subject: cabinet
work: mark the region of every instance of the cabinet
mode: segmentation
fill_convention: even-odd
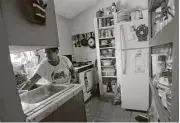
[[[83,97],[83,91],[81,91],[81,92],[77,94],[77,95],[73,97],[61,106],[56,110],[49,115],[40,122],[87,122],[85,109],[85,105]]]
[[[68,55],[73,54],[73,43],[71,39],[71,20],[65,18],[59,15],[56,15],[57,23],[58,36],[58,40],[60,45],[59,52],[62,55]]]
[[[150,38],[149,45],[152,46],[162,45],[164,44],[171,43],[173,42],[172,38],[173,39],[175,31],[174,29],[177,24],[175,19],[173,19],[169,14],[168,18],[170,19],[164,20],[164,18],[161,19],[163,20],[154,19],[158,17],[158,13],[161,9],[161,4],[165,1],[163,0],[149,0],[149,26]],[[171,11],[172,9],[171,13],[174,14],[174,10],[175,11],[173,7],[171,5]],[[173,0],[168,0],[171,1],[175,1]],[[157,30],[156,32],[154,31]],[[169,7],[169,4],[168,5]]]
[[[101,17],[97,18],[94,19],[95,36],[96,42],[97,60],[98,68],[99,84],[100,96],[108,94],[114,95],[114,89],[117,85],[119,81],[120,78],[117,78],[121,76],[117,76],[118,70],[118,65],[115,63],[120,60],[118,56],[116,56],[118,49],[119,44],[118,46],[119,41],[117,41],[116,31],[117,25],[117,15],[115,12],[114,14]]]
[[[160,54],[158,53],[164,50],[157,50],[157,53],[154,53],[155,49],[170,49],[171,54],[173,61],[172,66],[170,70],[172,74],[162,75],[167,71],[162,70],[160,78],[156,77],[156,79],[153,78],[155,78],[152,74],[152,70],[151,73],[152,81],[150,81],[150,88],[152,92],[152,97],[154,100],[156,109],[159,116],[158,120],[161,122],[168,122],[172,121],[177,123],[179,119],[177,113],[178,115],[178,110],[179,106],[177,102],[178,102],[179,98],[178,93],[179,88],[178,87],[177,72],[178,74],[177,70],[176,55],[178,47],[177,45],[178,41],[177,37],[178,35],[178,31],[176,26],[178,23],[178,1],[176,0],[169,0],[169,2],[174,2],[175,10],[175,15],[172,20],[168,23],[164,25],[164,27],[159,30],[156,34],[154,34],[153,23],[152,17],[154,12],[159,8],[164,1],[165,0],[149,0],[149,23],[150,27],[149,30],[151,33],[149,37],[150,37],[150,43],[149,41],[150,47],[151,45],[150,50],[151,54]],[[169,86],[159,85],[163,82],[161,78],[162,76],[166,76],[169,80]],[[168,90],[166,94],[166,96],[160,95],[167,91],[162,91],[162,89],[164,89],[167,88]],[[156,62],[150,61],[150,66],[151,66]],[[167,60],[167,56],[166,59],[165,64],[168,63]],[[154,58],[150,56],[151,61],[153,59]],[[160,61],[158,56],[158,60],[157,62],[162,62]],[[168,52],[170,51],[165,50],[164,51],[164,52]],[[167,47],[172,46],[171,49]],[[168,93],[171,92],[170,94]]]
[[[54,6],[54,2],[53,0],[49,0],[47,4],[46,13],[46,25],[41,25],[33,24],[26,20],[20,11],[16,0],[3,0],[2,5],[3,20],[5,24],[7,33],[8,33],[8,37],[10,48],[11,51],[14,52],[27,50],[31,50],[39,48],[52,47],[58,47],[59,45],[57,30],[56,19]]]

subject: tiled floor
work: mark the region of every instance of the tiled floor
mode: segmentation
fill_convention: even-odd
[[[103,98],[93,97],[87,102],[86,103],[86,109],[87,121],[90,122],[138,122],[135,119],[135,117],[141,112],[128,111],[121,108],[121,105],[115,105],[115,106],[111,103],[113,99],[111,98]],[[141,114],[143,114],[142,112]]]

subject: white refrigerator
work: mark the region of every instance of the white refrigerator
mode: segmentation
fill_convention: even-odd
[[[148,35],[148,20],[146,19],[140,19],[142,20],[137,20],[129,22],[119,23],[117,28],[117,32],[119,37],[120,42],[118,47],[119,51],[120,59],[122,59],[118,61],[120,65],[120,71],[118,76],[120,76],[121,92],[122,108],[127,109],[138,110],[143,111],[147,111],[149,104],[149,50]]]

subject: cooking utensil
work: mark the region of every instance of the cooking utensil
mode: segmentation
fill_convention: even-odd
[[[80,47],[81,47],[80,42],[79,38],[80,40],[80,36],[81,35],[77,34],[77,38],[78,42],[77,40],[77,46]]]
[[[77,35],[74,35],[74,46],[77,47]]]
[[[83,39],[81,41],[81,45],[83,46],[87,46],[88,42],[87,38],[87,34],[82,34]]]
[[[76,36],[74,34],[72,37],[73,44],[76,48]]]
[[[95,38],[93,36],[93,32],[91,32],[91,36],[88,40],[88,46],[93,49],[95,48]]]

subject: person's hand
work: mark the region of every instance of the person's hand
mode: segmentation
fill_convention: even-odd
[[[32,81],[28,80],[22,83],[24,84],[22,86],[21,84],[20,91],[23,90],[29,90],[30,88],[31,82]]]
[[[70,83],[75,84],[77,84],[76,80],[72,78],[70,82]]]

